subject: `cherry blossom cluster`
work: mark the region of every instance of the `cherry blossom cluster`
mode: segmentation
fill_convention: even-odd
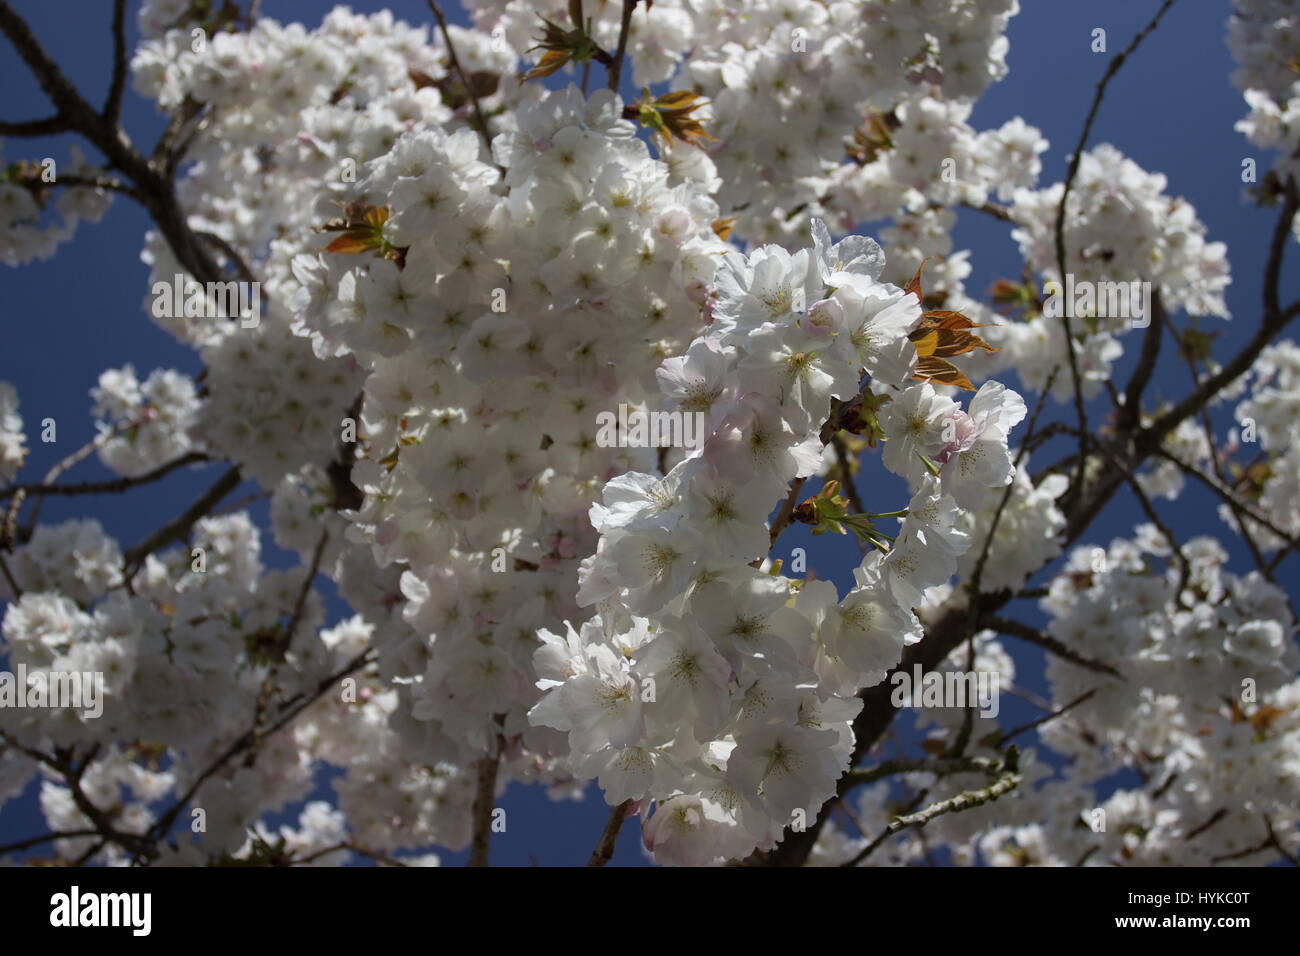
[[[580,613],[571,596],[578,561],[596,542],[585,515],[605,481],[630,469],[655,466],[655,449],[604,447],[597,439],[597,413],[623,405],[645,406],[662,358],[684,350],[700,320],[716,253],[726,249],[710,229],[718,208],[697,186],[652,157],[610,92],[584,97],[571,87],[519,108],[516,129],[497,136],[492,152],[503,173],[481,160],[475,132],[428,130],[400,137],[390,153],[370,164],[355,200],[394,210],[384,237],[404,250],[402,264],[306,254],[294,260],[299,321],[312,333],[318,353],[350,354],[369,371],[359,431],[364,452],[351,477],[366,495],[348,536],[401,575],[404,616],[416,638],[380,651],[399,679],[398,737],[411,751],[467,766],[490,749],[499,732],[512,742],[503,767],[512,775],[565,787],[567,773],[551,766],[555,734],[529,726],[524,716],[537,695],[531,665],[537,630]]]
[[[0,481],[10,481],[25,461],[27,451],[23,420],[19,410],[19,403],[17,391],[11,383],[0,381]]]
[[[169,804],[247,727],[254,715],[281,702],[262,700],[271,671],[284,698],[308,693],[367,650],[377,628],[358,615],[324,630],[321,598],[303,587],[303,571],[271,571],[262,563],[260,536],[246,512],[201,520],[190,544],[150,556],[126,588],[120,546],[93,520],[41,526],[7,562],[22,595],[17,601],[2,582],[0,595],[9,601],[0,635],[8,670],[103,673],[104,713],[89,718],[75,708],[0,709],[3,730],[21,744],[99,742],[102,752],[81,780],[82,788],[98,806],[119,806],[115,824],[126,833],[146,834]],[[204,825],[188,840],[166,846],[160,862],[192,866],[228,854],[247,856],[252,847],[247,831],[270,809],[305,798],[313,789],[313,766],[322,761],[347,770],[336,783],[339,804],[354,837],[378,849],[435,843],[454,847],[467,843],[472,782],[451,765],[416,766],[395,750],[388,720],[397,705],[397,693],[372,676],[359,675],[352,693],[321,700],[300,717],[291,735],[267,736],[261,761],[207,782],[200,802]],[[75,832],[92,826],[58,777],[9,747],[0,760],[0,798],[12,798],[35,774],[42,774],[41,807],[51,826]],[[375,588],[374,567],[333,568],[346,562],[336,545],[322,555],[352,605],[377,622],[386,620],[382,596],[368,597],[366,587]],[[305,534],[318,541],[319,521],[301,495],[286,487],[272,509],[278,543],[289,548]],[[93,839],[60,840],[60,853],[73,859],[93,847]],[[296,622],[281,658],[274,652],[289,620]],[[341,541],[342,518],[330,525]],[[126,861],[116,846],[107,859]],[[158,760],[166,752],[175,758],[165,766]]]
[[[1032,292],[1041,303],[1055,292],[1061,302],[1054,316],[1037,309],[1017,322],[1003,322],[987,330],[988,341],[1001,349],[995,354],[978,356],[971,367],[975,374],[990,375],[1012,367],[1027,386],[1039,390],[1066,353],[1065,328],[1059,309],[1076,307],[1071,291],[1089,284],[1094,291],[1109,283],[1123,283],[1126,292],[1118,310],[1097,304],[1072,317],[1081,387],[1085,398],[1098,393],[1124,349],[1119,339],[1134,328],[1144,328],[1157,320],[1144,296],[1132,294],[1133,283],[1149,282],[1152,295],[1159,294],[1165,310],[1229,318],[1223,295],[1231,280],[1224,243],[1205,241],[1206,228],[1186,199],[1165,195],[1166,177],[1146,171],[1105,143],[1083,154],[1066,206],[1066,277],[1058,269],[1054,226],[1064,187],[1062,182],[1041,190],[1016,189],[1008,212],[1016,227],[1012,233],[1028,266],[1042,279]],[[1061,401],[1073,391],[1070,375],[1057,375],[1052,395]],[[993,316],[987,306],[969,304],[961,294],[955,299],[974,316]]]
[[[1284,593],[1256,572],[1241,577],[1225,571],[1227,555],[1213,539],[1197,538],[1181,544],[1190,569],[1184,587],[1168,541],[1154,526],[1144,525],[1133,540],[1116,540],[1109,548],[1083,547],[1074,550],[1041,605],[1051,616],[1048,633],[1089,658],[1114,665],[1115,675],[1099,674],[1058,658],[1048,658],[1049,705],[1056,709],[1089,694],[1065,715],[1041,728],[1041,749],[1029,748],[1018,759],[1025,783],[995,804],[937,818],[920,834],[907,834],[867,861],[871,865],[922,864],[933,846],[945,846],[959,865],[1064,866],[1259,864],[1264,818],[1292,854],[1299,844],[1294,796],[1300,773],[1294,757],[1300,742],[1300,658],[1293,637],[1296,626]],[[872,835],[888,824],[896,790],[886,781],[861,789],[853,817]],[[929,800],[940,800],[985,782],[976,768],[945,775],[919,771],[902,776],[903,785],[926,788]],[[852,860],[868,840],[838,824],[823,832],[812,862],[830,866]],[[975,670],[998,673],[1006,688],[1012,687],[1015,666],[989,632],[977,636]],[[999,735],[998,723],[976,716],[968,756],[993,761],[1000,753],[986,741]],[[922,711],[934,739],[947,747],[958,731],[962,710]],[[1141,785],[1107,786],[1120,771],[1137,772]],[[944,668],[967,669],[967,650],[963,646],[950,656]]]
[[[1258,442],[1259,451],[1267,456],[1267,465],[1254,505],[1256,513],[1267,516],[1271,528],[1249,518],[1241,519],[1224,503],[1219,512],[1234,529],[1243,526],[1265,547],[1280,547],[1285,543],[1279,532],[1292,537],[1300,535],[1300,348],[1293,340],[1284,340],[1263,351],[1251,370],[1247,398],[1235,407],[1234,415],[1239,425],[1239,448],[1248,448],[1251,444],[1240,440],[1247,435]]]
[[[88,179],[89,168],[80,149],[74,144],[70,149],[70,159],[60,162],[47,156],[39,162],[26,161],[5,165],[3,139],[0,139],[0,263],[10,267],[51,258],[59,246],[71,240],[82,222],[95,223],[100,221],[111,203],[111,192],[103,186],[95,184]],[[59,191],[57,196],[50,195],[53,190]]]
[[[716,0],[664,0],[634,8],[627,52],[637,88],[663,83],[675,89],[693,88],[711,100],[710,150],[720,177],[719,205],[738,214],[737,234],[755,240],[795,242],[809,217],[795,218],[802,208],[814,206],[846,170],[841,169],[850,132],[887,116],[903,122],[902,143],[910,136],[952,138],[948,121],[933,116],[953,111],[964,118],[970,101],[1006,73],[1006,23],[1018,10],[1017,0],[971,3],[960,0],[923,0],[904,4],[881,1],[823,3],[807,0],[738,5]],[[540,15],[560,24],[568,20],[566,0],[535,3],[519,0],[475,0],[470,4],[477,27],[517,51],[532,47]],[[591,19],[590,37],[612,49],[619,35],[621,4],[607,3],[585,12]],[[844,226],[893,213],[884,198],[871,197],[885,211],[845,221]],[[889,197],[905,189],[916,174],[888,182]],[[938,162],[924,172],[925,181],[938,180]],[[967,180],[975,175],[967,165],[962,174]],[[870,193],[864,182],[857,194]]]
[[[1296,74],[1292,63],[1300,36],[1300,14],[1289,0],[1233,0],[1231,16],[1228,21],[1227,44],[1238,66],[1232,77],[1233,84],[1243,91],[1254,89],[1262,91],[1281,104],[1292,97]]]
[[[110,369],[101,374],[96,388],[91,391],[97,428],[101,439],[98,450],[100,460],[113,471],[126,476],[139,475],[194,450],[195,444],[190,433],[200,404],[194,380],[173,370],[156,369],[141,383],[133,367],[129,365],[121,369]]]
[[[1300,13],[1287,0],[1236,0],[1228,26],[1228,45],[1238,65],[1232,77],[1234,83],[1243,93],[1249,112],[1235,127],[1254,145],[1275,152],[1273,171],[1284,181],[1288,178],[1300,179],[1300,84],[1295,67],[1295,51],[1300,33]],[[1300,240],[1300,218],[1298,214],[1293,232]]]
[[[1030,473],[1028,447],[1009,447],[1027,403],[992,376],[1013,371],[1024,389],[1072,396],[1071,346],[1085,401],[1109,384],[1125,333],[1155,316],[1077,314],[1072,329],[1045,310],[1046,282],[1150,282],[1167,312],[1226,317],[1227,252],[1170,184],[1106,144],[1084,152],[1065,207],[1066,277],[1058,269],[1055,225],[1066,184],[1039,184],[1047,140],[1020,117],[983,131],[971,125],[975,98],[1006,73],[1006,27],[1018,0],[665,0],[634,4],[624,38],[620,3],[586,3],[585,53],[547,86],[518,73],[545,56],[538,33],[574,30],[569,0],[470,0],[475,29],[420,27],[336,7],[315,27],[241,18],[234,5],[144,0],[131,83],[169,115],[180,212],[214,278],[259,286],[258,313],[236,316],[209,283],[196,310],[171,308],[173,283],[194,281],[160,228],[145,236],[146,314],[202,360],[203,374],[109,368],[90,393],[95,452],[128,483],[178,460],[222,459],[270,497],[269,531],[299,566],[274,571],[251,513],[235,502],[143,553],[89,518],[3,529],[0,652],[6,667],[104,673],[109,706],[96,718],[72,708],[0,709],[0,802],[39,780],[39,805],[53,831],[95,829],[84,802],[111,809],[114,829],[155,843],[165,864],[293,859],[338,865],[354,843],[376,853],[470,844],[482,787],[538,782],[556,799],[579,799],[594,780],[608,805],[640,818],[645,849],[658,863],[711,865],[765,851],[818,818],[849,769],[863,691],[879,687],[930,627],[970,614],[970,593],[1015,593],[1046,567],[1044,644],[1073,652],[1047,658],[1049,719],[1034,745],[1009,753],[997,718],[912,704],[924,749],[948,764],[875,782],[854,794],[853,826],[823,827],[812,863],[853,861],[897,815],[900,786],[933,802],[977,790],[1014,767],[1015,791],[890,841],[868,863],[921,863],[941,843],[961,865],[1213,863],[1258,860],[1261,820],[1295,854],[1300,708],[1295,621],[1284,592],[1262,572],[1230,574],[1225,549],[1208,537],[1179,542],[1153,523],[1107,546],[1066,546],[1068,468]],[[1225,452],[1196,417],[1175,426],[1133,481],[1162,503],[1179,499],[1193,471],[1212,484],[1257,446],[1259,460],[1232,473],[1249,507],[1220,507],[1223,522],[1258,549],[1285,549],[1300,531],[1300,348],[1281,340],[1223,393],[1239,426]],[[1236,0],[1228,38],[1250,114],[1237,126],[1286,176],[1298,173],[1294,2]],[[105,212],[110,191],[76,152],[51,182],[32,161],[0,166],[0,262],[37,260]],[[951,238],[958,213],[1006,219],[1027,267],[1011,319],[966,293],[972,256]],[[864,553],[846,593],[795,566],[779,535],[793,521],[852,535]],[[606,434],[600,419],[621,409],[699,417],[703,440],[662,448]],[[1016,666],[998,634],[972,623],[938,672],[995,674],[999,690],[1015,691]],[[7,509],[36,428],[0,381],[0,505]],[[665,136],[650,87],[690,98],[701,126],[691,142]],[[131,841],[57,840],[59,856],[128,864]],[[891,475],[859,476],[865,514],[850,514],[829,482],[874,459]],[[336,768],[333,802],[307,802],[294,824],[270,827],[265,815],[309,799],[321,766]],[[23,751],[94,745],[78,782]],[[634,99],[602,82],[622,36]],[[328,627],[319,572],[352,613]]]
[[[953,520],[1012,479],[1007,433],[1025,413],[1023,401],[1000,385],[987,383],[964,409],[929,383],[908,383],[918,356],[907,336],[923,319],[918,294],[879,280],[885,258],[875,241],[853,236],[833,245],[827,228],[816,220],[813,247],[792,254],[777,245],[723,258],[708,330],[657,372],[666,407],[697,411],[708,417],[708,438],[665,475],[629,472],[608,482],[590,520],[601,536],[595,555],[582,564],[578,599],[599,615],[563,634],[546,632],[535,663],[546,696],[530,712],[531,721],[566,732],[576,775],[597,778],[608,802],[637,801],[646,815],[645,840],[659,862],[701,864],[771,848],[798,814],[811,817],[832,793],[852,749],[858,690],[880,682],[922,632],[914,611],[927,589],[947,583],[969,541]],[[885,467],[906,478],[914,491],[897,538],[885,553],[873,550],[855,572],[856,585],[842,600],[829,582],[801,582],[759,565],[770,547],[766,519],[790,481],[814,475],[821,467],[831,410],[855,399],[864,371],[875,387],[894,396],[881,413]]]

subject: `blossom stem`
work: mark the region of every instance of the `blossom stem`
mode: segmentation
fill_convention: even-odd
[[[586,865],[590,867],[604,867],[612,857],[617,837],[625,820],[629,814],[633,801],[627,799],[612,809],[598,843]]]

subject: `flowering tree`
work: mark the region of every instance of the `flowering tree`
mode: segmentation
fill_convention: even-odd
[[[982,132],[968,124],[974,100],[1005,73],[1006,27],[1017,0],[470,0],[471,29],[450,24],[435,1],[425,27],[334,9],[315,28],[259,18],[256,1],[144,0],[136,14],[141,43],[128,51],[125,0],[113,2],[111,87],[97,106],[71,85],[18,13],[0,0],[0,29],[50,100],[50,116],[0,122],[10,156],[24,137],[67,134],[69,160],[10,159],[0,182],[0,256],[9,267],[48,256],[120,192],[149,212],[147,315],[202,358],[202,375],[107,369],[92,396],[97,438],[39,478],[21,472],[35,428],[12,386],[0,382],[0,588],[7,681],[0,681],[0,802],[37,779],[48,832],[0,845],[0,855],[39,848],[80,864],[341,863],[354,853],[390,864],[434,864],[427,847],[470,848],[470,863],[487,863],[497,797],[513,781],[572,798],[595,780],[611,812],[591,859],[604,864],[626,819],[639,817],[645,848],[662,864],[908,864],[944,847],[957,864],[1265,863],[1300,853],[1300,686],[1293,611],[1277,580],[1300,541],[1300,348],[1282,336],[1300,306],[1280,300],[1284,256],[1300,230],[1300,89],[1296,0],[1237,0],[1227,32],[1248,110],[1238,129],[1277,161],[1252,189],[1272,220],[1253,335],[1236,354],[1217,354],[1194,318],[1227,315],[1228,254],[1165,180],[1089,136],[1109,82],[1174,3],[1168,0],[1104,71],[1063,182],[1039,183],[1043,137],[1020,118]],[[92,519],[39,524],[45,497],[111,494],[219,463],[214,483],[188,509],[125,548]],[[927,690],[1011,689],[1015,668],[1004,638],[1046,652],[1048,690],[1034,725],[1008,728],[987,705],[931,707]],[[1023,277],[971,294],[969,252],[952,250],[957,211],[1004,222],[1024,261]],[[1182,540],[1167,516],[1188,484],[1210,489],[1255,566],[1233,570],[1213,537]],[[813,576],[782,534],[794,524],[853,538],[862,554],[848,591]],[[270,496],[271,533],[301,566],[268,570],[250,512],[220,508],[245,479]],[[120,127],[127,81],[168,116],[158,143],[144,148]],[[335,802],[309,802],[296,826],[274,831],[262,818],[309,795],[319,767],[338,767]],[[1089,540],[1094,521],[1121,499],[1136,501],[1147,520],[1105,548]],[[911,751],[887,758],[879,745],[908,709],[923,733]],[[1191,381],[1182,395],[1152,394],[1158,365],[1183,361]],[[63,474],[92,453],[119,478],[74,484]],[[1228,402],[1241,429],[1224,448],[1208,416]],[[1011,616],[1021,599],[1037,599],[1050,624],[1039,629]],[[353,614],[326,628],[324,578]],[[1127,769],[1134,783],[1101,797],[1102,783]]]

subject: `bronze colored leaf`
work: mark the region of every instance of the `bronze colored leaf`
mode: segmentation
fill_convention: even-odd
[[[711,227],[717,237],[721,240],[726,241],[733,230],[738,217],[731,217],[715,219],[711,224]]]
[[[358,254],[379,248],[382,241],[379,237],[369,230],[353,230],[342,234],[337,237],[325,247],[324,252],[346,254]]]
[[[923,260],[914,276],[908,283],[904,290],[904,294],[915,294],[920,302],[923,298],[921,278],[925,267],[929,260],[929,256]]]
[[[929,356],[918,360],[915,373],[912,378],[919,381],[932,381],[973,391],[975,387],[963,373],[950,363],[943,359],[935,356]]]
[[[564,50],[548,50],[542,57],[538,64],[524,74],[524,79],[528,80],[546,77],[558,71],[569,61],[569,53]]]

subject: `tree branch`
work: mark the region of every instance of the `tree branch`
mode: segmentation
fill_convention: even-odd
[[[160,816],[148,833],[149,838],[155,842],[165,836],[184,806],[190,802],[203,784],[252,743],[253,735],[251,730],[241,735],[204,769],[171,807]],[[320,681],[313,693],[308,696],[300,694],[286,702],[277,719],[262,736],[264,740],[279,731],[315,702],[338,681],[373,662],[373,653],[371,649],[367,649],[349,661],[342,669]]]
[[[970,809],[992,802],[1014,789],[1023,779],[1018,773],[1009,772],[987,787],[961,793],[932,805],[917,813],[897,817],[872,841],[849,861],[840,865],[846,867],[856,867],[890,837],[903,830],[912,827],[922,828],[938,816]],[[1010,762],[1014,764],[1014,757]]]
[[[56,117],[66,130],[79,133],[107,157],[112,167],[121,171],[131,180],[143,204],[179,262],[200,282],[219,281],[220,273],[211,257],[195,238],[170,182],[170,170],[158,170],[141,156],[115,120],[111,121],[88,104],[44,50],[22,17],[15,13],[6,0],[0,0],[0,31],[7,37],[57,110]]]
[[[934,758],[910,759],[903,758],[887,760],[865,770],[852,770],[846,775],[850,786],[855,787],[870,784],[886,777],[910,773],[929,773],[939,777],[963,773],[977,773],[997,777],[1001,772],[1002,766],[1000,762],[986,757],[936,757]]]
[[[190,452],[140,475],[95,482],[85,482],[64,485],[50,484],[12,485],[0,491],[0,501],[20,492],[31,495],[68,496],[110,493],[117,493],[159,480],[171,472],[187,465],[209,461],[208,456],[201,452]]]
[[[999,748],[1015,737],[1038,727],[1061,716],[1094,696],[1097,688],[1093,688],[1059,708],[1031,722],[1002,735],[996,743]]]
[[[103,117],[108,122],[116,125],[119,121],[123,94],[128,72],[128,60],[125,33],[125,14],[126,0],[114,0],[112,28],[113,38],[113,72],[107,97],[102,112]]]
[[[489,161],[492,157],[491,135],[476,92],[468,74],[463,69],[457,57],[456,50],[449,32],[446,19],[435,0],[426,0],[440,29],[446,46],[450,63],[465,89],[473,110],[475,121],[474,125],[484,144]]]
[[[624,822],[629,814],[633,801],[628,800],[619,804],[612,809],[598,843],[587,864],[588,867],[604,867],[612,857],[618,835]]]
[[[11,122],[0,122],[0,136],[32,138],[60,134],[69,128],[66,120],[60,114],[43,119],[27,121]]]
[[[1072,154],[1054,224],[1055,246],[1059,281],[1065,283],[1067,271],[1067,251],[1064,230],[1068,199],[1081,162],[1082,155],[1108,85],[1127,59],[1156,27],[1175,0],[1165,0],[1149,23],[1136,34],[1128,46],[1111,60],[1101,79],[1097,83],[1095,94],[1078,141]],[[1091,436],[1088,429],[1077,357],[1069,309],[1062,314],[1081,445],[1074,478],[1071,484],[1070,495],[1082,499],[1084,493],[1085,461]]]
[[[232,467],[180,515],[128,550],[123,559],[123,570],[128,581],[133,577],[148,556],[163,547],[184,538],[196,522],[209,513],[214,506],[241,482],[239,467]]]
[[[468,865],[472,867],[486,867],[488,863],[496,783],[500,765],[500,757],[503,744],[503,736],[499,730],[490,739],[488,753],[478,760],[476,790],[472,807],[473,831]],[[497,721],[498,727],[503,721],[499,715]]]
[[[982,618],[979,625],[995,629],[1005,635],[1017,638],[1040,647],[1052,654],[1070,662],[1096,672],[1123,679],[1122,674],[1113,666],[1087,657],[1075,651],[1057,639],[1035,628],[1017,621],[994,616]]]
[[[637,0],[623,0],[621,15],[620,32],[613,61],[609,68],[609,79],[608,88],[618,94],[621,78],[621,73],[626,51],[632,16]]]
[[[89,829],[61,832],[50,832],[34,837],[0,846],[0,855],[23,850],[40,844],[57,840],[100,835],[98,830]]]

